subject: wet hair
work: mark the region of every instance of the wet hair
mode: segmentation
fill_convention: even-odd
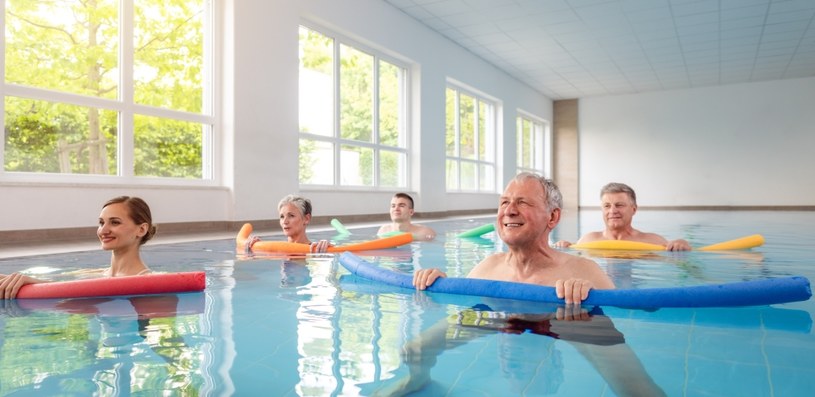
[[[147,203],[142,199],[138,197],[120,196],[109,200],[101,207],[104,208],[113,204],[123,203],[127,207],[130,218],[137,224],[141,224],[145,223],[148,225],[146,234],[141,237],[139,244],[142,245],[151,239],[155,234],[157,230],[157,226],[152,223],[152,218],[151,211]]]
[[[600,197],[602,200],[602,196],[608,193],[626,193],[631,200],[634,206],[636,206],[636,195],[633,189],[629,186],[625,184],[621,183],[612,182],[607,184],[603,186],[600,192]]]
[[[399,193],[394,194],[393,198],[403,198],[408,200],[410,204],[409,208],[412,209],[414,208],[414,201],[412,197],[406,193],[399,192]]]
[[[294,195],[290,194],[281,199],[278,205],[278,211],[285,205],[289,204],[293,205],[299,209],[303,216],[310,215],[312,214],[312,205],[309,199]]]
[[[551,213],[557,209],[561,209],[563,205],[562,202],[562,195],[557,185],[552,180],[530,172],[521,172],[514,177],[513,181],[521,182],[527,179],[533,179],[539,182],[544,190],[544,194],[543,198],[547,206],[547,210]]]

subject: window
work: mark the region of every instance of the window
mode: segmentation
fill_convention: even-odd
[[[395,61],[353,42],[337,37],[332,37],[302,25],[299,32],[300,57],[299,92],[299,178],[301,185],[390,188],[407,189],[408,150],[407,145],[406,68]]]
[[[457,87],[449,86],[446,91],[446,183],[448,191],[474,192],[495,192],[496,170],[496,112],[494,103]]]
[[[541,120],[523,112],[519,111],[518,115],[516,128],[517,132],[517,164],[518,172],[526,171],[542,175],[551,179],[551,139],[548,124]]]
[[[58,179],[77,174],[96,176],[170,178],[205,180],[212,178],[211,139],[215,121],[212,115],[212,68],[208,60],[213,59],[211,46],[212,26],[209,0],[160,1],[99,0],[91,2],[75,0],[56,2],[44,0],[5,0],[3,110],[5,132],[1,152],[3,165],[0,175],[55,175]]]

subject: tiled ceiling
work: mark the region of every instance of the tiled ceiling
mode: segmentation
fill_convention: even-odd
[[[815,0],[383,0],[554,100],[592,96],[636,93],[815,76]]]

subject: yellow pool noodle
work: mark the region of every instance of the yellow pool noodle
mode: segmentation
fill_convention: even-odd
[[[702,247],[696,249],[694,250],[703,251],[730,250],[748,249],[762,245],[765,241],[762,235],[758,234],[747,236],[723,242]]]
[[[641,251],[658,251],[665,250],[665,246],[634,241],[622,240],[601,240],[577,244],[573,244],[568,248],[590,250],[618,250]],[[764,238],[760,234],[756,234],[693,249],[697,251],[741,250],[761,246],[764,242]]]
[[[579,249],[616,250],[648,251],[663,250],[666,248],[662,245],[626,240],[598,240],[600,241],[595,241],[578,244],[573,244],[568,248]]]

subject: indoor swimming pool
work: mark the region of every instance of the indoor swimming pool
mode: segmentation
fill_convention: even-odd
[[[354,281],[331,253],[297,258],[241,255],[232,239],[162,244],[160,234],[143,248],[143,257],[154,271],[206,271],[207,285],[205,292],[108,299],[36,300],[0,301],[0,396],[170,395],[175,396],[333,396],[386,395],[408,379],[427,381],[414,396],[494,396],[503,395],[611,396],[631,394],[681,396],[809,396],[815,388],[815,338],[812,331],[814,300],[754,307],[637,310],[613,307],[587,307],[580,313],[586,321],[567,322],[551,318],[564,312],[554,305],[421,292]],[[684,238],[695,247],[757,233],[764,235],[765,244],[752,250],[717,252],[634,252],[600,255],[569,251],[594,258],[620,288],[689,286],[799,275],[815,280],[815,212],[777,211],[639,211],[633,220],[636,228],[661,234],[669,239]],[[480,259],[505,248],[493,232],[474,238],[457,238],[458,233],[494,221],[492,216],[421,222],[437,230],[437,240],[356,254],[380,266],[407,273],[423,267],[442,267],[449,276],[464,276]],[[55,280],[74,278],[76,270],[107,265],[110,253],[96,251],[1,259],[0,273],[19,271]],[[603,228],[599,211],[582,211],[579,215],[567,216],[555,230],[552,239],[577,240],[578,234]],[[374,238],[377,227],[350,227],[351,236],[340,236],[333,228],[310,231],[310,239],[330,238],[340,243]],[[279,235],[260,235],[264,240],[281,239]]]

